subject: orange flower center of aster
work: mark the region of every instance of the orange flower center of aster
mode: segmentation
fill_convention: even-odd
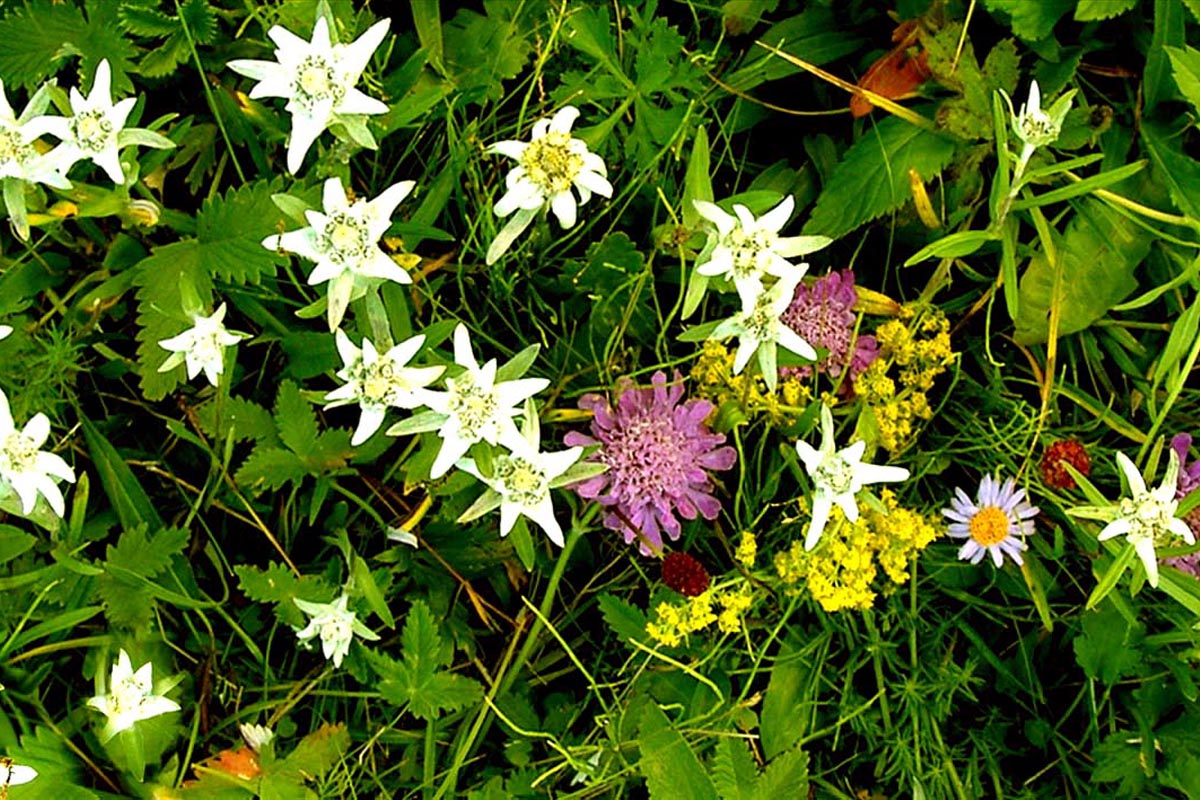
[[[980,545],[985,547],[997,545],[1009,535],[1010,519],[998,506],[985,506],[972,517],[969,524],[970,537]]]

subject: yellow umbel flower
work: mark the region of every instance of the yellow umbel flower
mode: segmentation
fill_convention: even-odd
[[[709,341],[704,344],[701,354],[691,372],[697,394],[710,401],[718,408],[729,402],[733,401],[748,419],[762,414],[774,425],[791,422],[801,413],[811,396],[810,389],[794,378],[781,379],[775,391],[770,391],[759,375],[734,374],[733,367],[735,354],[717,342]]]
[[[740,541],[735,551],[735,559],[747,569],[753,568],[757,554],[757,542],[754,533],[750,531],[743,531],[741,535]]]

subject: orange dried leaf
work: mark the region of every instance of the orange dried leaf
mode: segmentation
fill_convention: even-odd
[[[226,749],[201,762],[197,766],[210,770],[221,772],[242,780],[252,780],[262,775],[258,754],[247,747],[240,746],[235,749]]]

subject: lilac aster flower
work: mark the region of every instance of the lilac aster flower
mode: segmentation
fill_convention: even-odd
[[[714,519],[720,511],[720,502],[711,494],[714,487],[707,470],[727,470],[736,462],[736,450],[723,444],[726,436],[710,432],[704,421],[714,408],[709,401],[694,399],[680,402],[684,394],[679,372],[669,389],[665,373],[659,370],[652,378],[652,388],[638,389],[628,379],[620,382],[620,395],[614,408],[605,397],[591,393],[580,398],[579,407],[595,412],[590,436],[580,432],[569,432],[563,439],[568,446],[602,445],[590,459],[608,465],[608,471],[573,486],[582,497],[596,500],[611,511],[605,515],[604,526],[621,533],[628,544],[638,539],[641,552],[648,555],[662,549],[664,531],[671,540],[678,539],[682,530],[675,512],[687,519]]]
[[[960,487],[955,489],[956,496],[951,502],[951,507],[943,510],[942,514],[953,522],[947,528],[951,537],[968,539],[958,553],[959,559],[978,564],[988,552],[998,569],[1002,566],[1005,554],[1020,566],[1023,562],[1020,552],[1028,548],[1022,538],[1035,532],[1032,518],[1040,512],[1026,500],[1024,490],[1015,489],[1015,479],[1009,478],[1001,485],[996,478],[986,474],[981,482],[974,503]]]
[[[1194,490],[1200,487],[1200,459],[1188,463],[1189,450],[1192,440],[1191,434],[1181,433],[1171,439],[1171,448],[1178,456],[1181,465],[1177,483],[1176,498],[1181,499]],[[1200,552],[1191,554],[1161,559],[1163,563],[1171,566],[1200,579]],[[1200,532],[1200,508],[1185,515],[1184,520],[1194,533]]]
[[[808,378],[813,368],[837,379],[849,360],[849,373],[843,385],[850,386],[854,380],[877,357],[878,347],[874,336],[864,335],[854,339],[853,335],[856,317],[853,308],[858,299],[852,270],[848,269],[838,272],[832,272],[816,281],[810,286],[801,283],[796,290],[791,303],[781,319],[806,341],[830,352],[826,358],[812,366],[786,367],[779,369],[782,377]]]

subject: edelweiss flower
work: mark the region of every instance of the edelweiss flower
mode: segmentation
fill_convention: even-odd
[[[781,345],[792,352],[811,361],[817,361],[816,350],[780,319],[791,302],[803,270],[799,274],[779,279],[767,290],[760,292],[751,284],[744,282],[737,287],[743,306],[742,312],[719,323],[708,338],[715,340],[737,335],[739,342],[734,361],[734,374],[740,374],[753,355],[757,354],[760,370],[769,390],[773,392],[778,382],[777,345]]]
[[[37,413],[26,424],[23,431],[16,428],[11,414],[7,395],[0,389],[0,486],[7,484],[21,500],[22,512],[27,515],[34,510],[38,493],[42,495],[60,519],[65,513],[64,498],[55,480],[75,482],[75,475],[71,467],[58,455],[40,450],[49,436],[50,424],[45,414]]]
[[[582,453],[582,447],[572,447],[568,450],[552,453],[539,452],[539,438],[537,420],[530,407],[526,419],[524,435],[510,438],[506,443],[509,453],[494,456],[491,477],[484,476],[473,459],[465,458],[458,461],[457,466],[477,478],[489,487],[489,491],[460,517],[460,522],[470,521],[498,506],[500,510],[500,533],[503,538],[511,531],[518,517],[522,515],[537,523],[558,547],[564,547],[563,531],[555,516],[549,490],[562,484],[556,480],[578,461]]]
[[[699,274],[707,276],[728,276],[741,293],[743,286],[753,291],[747,293],[757,296],[763,289],[762,276],[769,275],[779,278],[794,277],[798,281],[807,269],[807,264],[795,265],[786,259],[817,251],[831,243],[829,237],[780,237],[779,232],[794,210],[794,199],[790,194],[773,209],[757,219],[744,205],[733,204],[734,215],[729,215],[714,203],[698,200],[693,202],[697,211],[716,227],[715,236],[710,233],[710,242],[713,246],[707,258],[695,265]]]
[[[328,320],[331,331],[337,329],[356,290],[365,287],[373,280],[389,280],[403,284],[411,283],[410,275],[378,247],[378,241],[391,224],[391,217],[399,203],[412,191],[415,181],[403,181],[392,185],[373,200],[348,201],[340,177],[326,180],[323,190],[324,213],[308,209],[305,214],[311,226],[263,239],[263,246],[273,250],[282,248],[317,263],[307,281],[313,286],[328,282]]]
[[[171,148],[175,146],[171,140],[145,129],[123,129],[128,117],[137,102],[136,98],[127,98],[114,104],[111,95],[111,69],[106,58],[97,65],[90,94],[85,98],[76,86],[70,89],[71,118],[53,117],[46,122],[47,131],[63,141],[50,155],[65,173],[77,161],[87,159],[101,167],[112,181],[119,186],[124,184],[125,178],[119,157],[120,149],[130,143],[159,148]]]
[[[421,334],[396,345],[380,356],[370,340],[364,338],[362,349],[357,348],[340,327],[335,333],[337,347],[345,366],[337,376],[347,382],[343,386],[326,394],[326,409],[356,403],[361,407],[360,421],[351,440],[351,446],[357,446],[371,437],[381,425],[389,407],[410,409],[422,405],[414,390],[427,386],[445,372],[442,366],[411,368],[406,365],[424,345],[425,337]]]
[[[70,189],[71,185],[54,160],[39,152],[33,142],[53,128],[53,118],[42,115],[50,103],[49,84],[43,85],[30,99],[21,115],[17,117],[7,99],[2,80],[0,80],[0,181],[3,185],[3,198],[8,215],[15,231],[20,238],[27,239],[29,234],[25,201],[25,183],[41,183],[61,189]]]
[[[243,338],[247,338],[247,334],[228,331],[223,324],[227,306],[223,302],[211,316],[193,314],[194,326],[176,336],[159,341],[159,346],[173,352],[159,368],[159,372],[170,371],[186,361],[188,380],[194,379],[202,370],[213,386],[218,385],[219,377],[223,373],[225,348],[234,345]]]
[[[822,441],[819,451],[803,441],[796,442],[797,450],[806,470],[813,482],[812,517],[805,542],[805,550],[812,550],[818,543],[834,503],[840,507],[848,521],[856,522],[860,515],[855,496],[865,485],[906,480],[910,474],[908,470],[900,467],[875,465],[861,462],[866,444],[860,440],[839,451],[835,447],[833,418],[828,406],[822,404],[821,415]]]
[[[387,105],[358,91],[355,86],[375,51],[388,32],[391,20],[383,18],[350,44],[332,44],[325,16],[319,16],[315,23],[311,41],[306,41],[277,24],[267,34],[277,46],[275,52],[276,62],[260,60],[235,60],[226,64],[229,68],[258,82],[249,93],[250,98],[279,97],[289,100],[285,108],[292,116],[292,127],[287,156],[288,171],[294,174],[298,171],[308,150],[319,135],[342,115],[366,115],[387,113]]]
[[[963,489],[955,488],[956,497],[951,501],[951,507],[943,510],[942,514],[953,522],[947,528],[951,537],[968,539],[958,552],[958,558],[977,565],[989,552],[996,567],[1002,567],[1004,555],[1008,555],[1018,566],[1023,563],[1020,552],[1028,548],[1022,538],[1034,533],[1033,517],[1040,512],[1025,499],[1025,491],[1015,489],[1015,479],[1009,478],[1002,485],[990,475],[985,475],[980,483],[976,502],[972,502]]]
[[[1014,112],[1012,100],[1005,91],[1001,91],[1010,112],[1011,122],[1014,133],[1024,144],[1024,151],[1020,160],[1027,161],[1034,149],[1051,144],[1057,140],[1076,90],[1072,89],[1061,96],[1047,111],[1042,111],[1040,103],[1040,90],[1035,79],[1030,86],[1027,103],[1023,103],[1019,112]]]
[[[339,667],[347,654],[355,633],[367,641],[377,641],[380,637],[358,620],[354,612],[347,610],[348,597],[344,592],[334,603],[314,603],[297,598],[293,598],[294,603],[304,612],[312,618],[304,629],[295,629],[298,639],[307,646],[308,639],[320,637],[324,658],[332,661],[335,667]]]
[[[29,783],[38,777],[37,771],[29,766],[16,764],[9,758],[0,756],[0,787],[6,789],[10,786],[16,786]]]
[[[512,437],[519,438],[513,418],[520,412],[516,406],[547,387],[550,381],[540,378],[522,379],[496,382],[497,363],[494,358],[480,367],[473,353],[467,328],[460,323],[454,331],[455,362],[465,370],[453,378],[445,378],[446,392],[416,389],[422,403],[433,411],[431,426],[393,426],[388,433],[413,432],[436,429],[443,442],[431,470],[431,478],[438,478],[467,453],[472,444],[482,441],[495,445]]]
[[[159,694],[155,693],[152,677],[153,662],[146,662],[134,673],[128,653],[122,649],[119,653],[117,662],[112,669],[108,693],[93,697],[87,701],[87,705],[100,711],[108,718],[101,735],[102,741],[107,741],[117,734],[132,727],[136,723],[162,714],[181,710],[178,703],[162,695],[176,684],[178,680],[169,680],[159,686]]]
[[[577,204],[572,188],[579,194],[579,204],[587,203],[593,193],[611,198],[613,189],[606,177],[606,166],[598,155],[591,153],[583,141],[570,136],[570,130],[580,112],[575,107],[565,106],[551,118],[543,118],[534,124],[530,143],[508,140],[491,145],[487,151],[507,156],[520,162],[506,176],[507,193],[493,206],[496,216],[505,217],[516,212],[496,237],[487,252],[486,263],[491,265],[501,257],[547,204],[564,228],[574,227],[577,219]]]
[[[673,541],[681,536],[681,526],[676,513],[687,519],[715,519],[721,510],[709,472],[730,469],[736,461],[736,450],[724,445],[725,435],[712,433],[704,421],[714,409],[708,400],[683,400],[684,390],[679,373],[668,390],[666,373],[659,371],[651,378],[651,387],[640,389],[623,379],[615,406],[601,395],[587,394],[579,399],[580,408],[594,412],[590,435],[574,431],[565,434],[564,443],[574,446],[601,446],[588,460],[606,464],[608,471],[571,487],[582,497],[596,500],[609,511],[604,518],[604,526],[621,534],[627,543],[638,541],[640,551],[648,556],[663,547],[663,533]]]
[[[258,753],[262,747],[271,742],[276,734],[267,726],[254,723],[239,723],[238,728],[241,735],[246,744],[253,752]]]
[[[1145,481],[1131,460],[1119,451],[1115,457],[1129,485],[1130,497],[1122,498],[1115,507],[1078,507],[1067,511],[1074,516],[1108,521],[1098,537],[1100,542],[1123,534],[1133,547],[1145,567],[1148,581],[1152,587],[1157,587],[1159,578],[1157,557],[1155,550],[1156,542],[1169,544],[1180,538],[1190,545],[1195,544],[1195,536],[1184,520],[1175,517],[1177,505],[1176,492],[1180,463],[1178,455],[1173,449],[1168,451],[1168,464],[1161,486],[1148,491]]]

